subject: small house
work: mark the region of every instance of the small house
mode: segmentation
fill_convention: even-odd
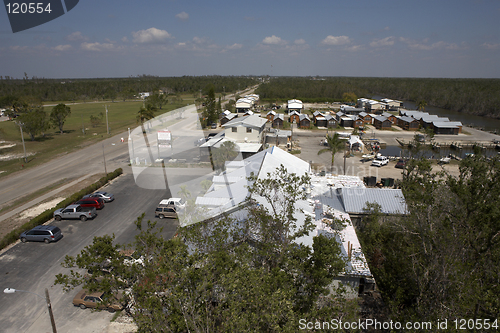
[[[266,119],[267,117],[268,121],[272,123],[274,119],[275,115],[276,117],[276,112],[273,110],[269,111],[266,115]]]
[[[290,114],[289,121],[291,123],[296,123],[298,124],[300,120],[300,113],[296,111],[292,111]]]
[[[336,127],[338,122],[337,121],[335,117],[329,114],[328,113],[325,117],[327,125],[326,127],[329,128],[334,128]]]
[[[311,121],[308,115],[306,114],[301,114],[299,117],[299,127],[302,128],[309,129],[311,125]]]
[[[414,131],[419,129],[420,125],[419,121],[411,117],[407,116],[401,116],[398,118],[397,125],[400,127],[405,130],[409,130]]]
[[[373,121],[373,124],[377,129],[382,130],[386,130],[391,129],[392,123],[388,118],[380,115],[381,116],[376,116]]]
[[[272,127],[275,128],[283,128],[284,118],[284,114],[277,114],[274,118],[272,122]]]

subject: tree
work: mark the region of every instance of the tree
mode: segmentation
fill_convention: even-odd
[[[92,127],[96,127],[100,125],[104,117],[104,113],[102,112],[100,112],[97,116],[91,115],[90,116],[90,120]]]
[[[163,93],[161,93],[161,94],[157,92],[153,94],[146,98],[146,103],[151,104],[154,108],[159,109],[161,110],[163,105],[166,105],[168,102],[167,96]]]
[[[146,107],[141,107],[136,117],[137,122],[141,124],[141,126],[143,126],[144,122],[148,120],[152,119],[155,117],[156,107],[151,104],[147,103],[149,104],[146,104]]]
[[[227,161],[231,161],[238,156],[238,152],[236,144],[230,141],[226,141],[218,148],[211,148],[211,158],[214,170],[220,169],[224,169],[225,163]]]
[[[50,114],[50,120],[55,127],[59,129],[61,134],[63,134],[63,127],[66,119],[71,113],[70,107],[69,107],[62,103],[61,103],[53,107],[53,108]]]
[[[426,106],[427,106],[427,102],[424,100],[420,100],[417,104],[417,109],[421,111],[424,111]]]
[[[328,135],[326,138],[327,146],[329,146],[318,151],[318,155],[320,155],[326,152],[330,152],[332,154],[331,165],[331,171],[333,171],[334,159],[335,154],[345,148],[345,140],[342,140],[337,132],[335,132],[332,136]]]
[[[500,291],[498,266],[500,262],[500,196],[500,160],[495,158],[488,160],[480,155],[462,160],[459,175],[455,176],[432,172],[427,164],[415,159],[415,167],[403,181],[402,186],[409,212],[407,216],[394,218],[383,222],[377,219],[367,221],[359,237],[371,268],[388,306],[390,317],[396,320],[404,318],[429,321],[444,318],[451,320],[459,318],[482,318],[497,319],[500,313],[500,302],[497,296]]]
[[[45,111],[44,112],[43,109],[34,110],[23,114],[19,116],[15,121],[20,124],[23,128],[25,132],[26,132],[30,135],[31,141],[35,140],[36,135],[42,133],[49,128]]]
[[[207,127],[211,125],[212,123],[216,123],[218,118],[218,115],[216,109],[215,93],[214,88],[212,85],[209,89],[208,94],[205,100],[205,109],[203,113],[204,124],[203,122],[202,125],[206,127]]]
[[[332,279],[344,270],[345,264],[340,255],[340,248],[335,239],[320,235],[314,238],[313,247],[300,245],[294,241],[313,229],[309,216],[301,226],[293,215],[299,210],[295,205],[296,201],[306,198],[302,187],[309,183],[308,177],[291,174],[283,166],[262,180],[250,176],[250,196],[247,208],[248,218],[238,221],[226,216],[178,229],[178,236],[168,240],[163,239],[159,234],[155,223],[149,221],[144,225],[143,216],[137,219],[136,224],[139,232],[134,243],[135,250],[142,254],[142,262],[127,265],[119,254],[124,245],[114,245],[114,237],[106,236],[98,237],[75,257],[67,256],[62,265],[70,270],[68,274],[57,274],[56,283],[64,285],[65,291],[80,285],[87,289],[102,290],[111,296],[116,290],[128,288],[131,306],[129,310],[140,332],[271,332],[296,331],[301,317],[311,322],[319,318],[357,319],[341,298],[332,299],[335,295],[326,296]],[[109,274],[94,268],[104,261],[108,263]],[[92,274],[88,275],[81,273],[90,269]],[[324,301],[319,302],[319,295],[324,295]]]

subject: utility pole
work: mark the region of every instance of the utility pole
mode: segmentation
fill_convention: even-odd
[[[105,106],[106,110],[106,118],[107,132],[108,136],[110,134],[109,131],[108,115],[108,110],[107,106]]]
[[[131,142],[132,152],[132,159],[131,159],[133,162],[134,158],[134,150],[133,141],[131,135],[130,128],[128,128],[128,132],[129,136],[128,137],[128,141]],[[132,162],[131,164],[133,164]]]
[[[105,171],[105,175],[107,175],[107,170],[105,157],[104,148],[104,143],[102,143],[103,156],[104,164]]]
[[[21,135],[22,139],[23,148],[24,152],[24,159],[25,163],[27,163],[27,159],[25,145],[23,133],[22,126],[22,124],[19,124],[20,128]]]

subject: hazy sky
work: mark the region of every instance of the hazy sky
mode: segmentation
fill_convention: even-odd
[[[53,78],[124,77],[146,74],[162,76],[205,75],[287,75],[422,77],[486,77],[500,78],[500,0],[421,0],[415,1],[397,0],[251,1],[146,0],[142,1],[120,0],[81,0],[73,10],[50,22],[23,32],[12,33],[5,8],[0,9],[0,75],[20,78],[24,75]]]

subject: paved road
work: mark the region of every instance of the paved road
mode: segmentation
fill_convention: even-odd
[[[11,288],[30,291],[43,296],[45,288],[49,288],[56,323],[59,332],[101,332],[112,316],[106,312],[95,313],[72,306],[71,302],[76,290],[65,294],[60,286],[52,286],[57,273],[67,273],[66,269],[60,266],[66,255],[75,255],[92,242],[93,237],[114,234],[118,243],[131,243],[137,233],[134,223],[135,219],[145,211],[145,220],[154,220],[154,210],[158,202],[165,197],[165,190],[144,189],[136,185],[130,168],[125,168],[125,174],[106,187],[107,191],[115,194],[116,200],[98,212],[98,216],[93,220],[82,222],[78,220],[70,221],[54,221],[50,223],[60,227],[64,236],[60,241],[51,244],[39,243],[19,243],[0,255],[0,289]],[[50,323],[44,300],[34,295],[25,293],[7,294],[1,293],[0,298],[0,326],[2,332],[51,332]],[[165,228],[161,235],[170,239],[175,233],[178,221],[165,219],[158,223]]]

